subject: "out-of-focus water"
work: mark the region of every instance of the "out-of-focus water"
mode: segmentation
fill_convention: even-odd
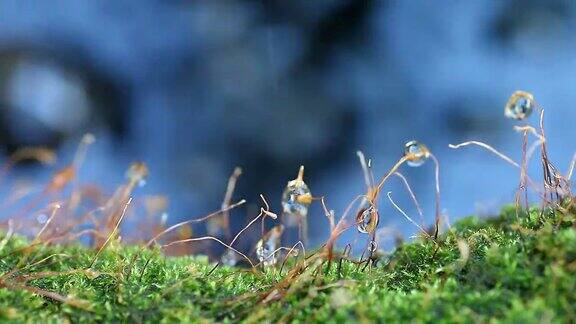
[[[372,159],[375,176],[382,174],[401,156],[404,142],[415,138],[427,144],[441,162],[442,210],[453,219],[473,213],[488,214],[497,212],[499,206],[512,201],[519,171],[477,148],[449,149],[447,144],[480,138],[519,160],[521,137],[511,129],[519,123],[504,119],[503,106],[511,93],[520,88],[531,92],[545,109],[549,154],[560,170],[565,170],[576,147],[574,141],[576,58],[576,9],[571,1],[461,1],[447,6],[427,1],[276,1],[266,2],[220,1],[62,1],[0,0],[0,141],[7,151],[26,144],[49,144],[62,151],[62,160],[70,159],[81,135],[88,130],[96,134],[99,142],[91,148],[81,179],[111,188],[119,183],[131,160],[145,160],[152,173],[143,193],[162,193],[171,197],[170,222],[203,214],[220,206],[228,176],[237,164],[245,168],[236,195],[259,205],[258,194],[264,193],[279,212],[280,194],[287,181],[295,177],[300,164],[306,165],[306,179],[315,195],[324,196],[337,213],[366,188],[355,151],[361,149]],[[433,221],[433,164],[417,168],[401,168],[421,200],[428,222]],[[405,235],[416,231],[384,199],[380,224],[397,226]],[[387,190],[413,215],[415,211],[398,180],[392,180]],[[326,225],[320,207],[313,205],[309,216],[313,232],[322,232]],[[537,125],[536,114],[529,120]],[[531,170],[537,178],[537,165]]]

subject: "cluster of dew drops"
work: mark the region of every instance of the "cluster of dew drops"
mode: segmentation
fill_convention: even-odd
[[[423,165],[430,156],[430,152],[426,146],[418,141],[414,140],[405,143],[404,147],[403,160],[405,160],[407,165],[411,167],[419,167]],[[378,209],[372,204],[367,208],[363,208],[359,213],[356,219],[358,232],[365,234],[369,234],[376,230],[379,220]],[[371,244],[375,244],[375,242],[371,242]],[[370,189],[374,191],[374,188]]]
[[[281,201],[284,214],[289,215],[301,220],[306,218],[312,199],[311,191],[303,179],[303,167],[301,167],[298,177],[296,179],[289,181],[283,192]],[[260,262],[266,267],[274,266],[277,261],[276,255],[274,253],[280,245],[280,240],[283,229],[282,224],[270,230],[257,244],[256,249],[256,254]],[[417,141],[410,141],[405,144],[404,151],[404,156],[409,166],[414,167],[418,167],[424,164],[429,157],[430,153],[426,146]],[[367,233],[365,227],[375,220],[367,214],[365,218],[358,226],[358,231],[362,233]]]
[[[294,217],[298,219],[306,219],[312,200],[312,196],[310,188],[303,180],[303,165],[296,179],[289,181],[283,192],[281,201],[283,213]],[[284,225],[278,225],[273,228],[262,237],[258,242],[256,246],[256,255],[265,268],[273,266],[277,263],[277,258],[275,252],[280,245],[281,237],[284,229]],[[505,116],[512,119],[519,120],[523,120],[530,116],[534,109],[535,104],[533,95],[524,91],[517,91],[512,94],[505,107]],[[420,167],[430,158],[430,151],[425,145],[418,141],[413,140],[405,143],[403,155],[407,165],[411,167]],[[362,213],[363,216],[357,227],[359,233],[368,233],[367,227],[371,227],[371,209],[369,208]],[[230,253],[225,253],[226,259],[230,259]]]

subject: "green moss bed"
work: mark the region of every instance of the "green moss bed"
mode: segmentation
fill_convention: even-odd
[[[140,248],[112,244],[105,250],[91,269],[87,270],[96,252],[81,246],[39,246],[33,249],[24,249],[29,243],[20,237],[12,237],[0,246],[0,301],[0,322],[60,322],[64,321],[149,322],[233,322],[237,321],[256,322],[266,321],[329,322],[373,321],[384,322],[523,322],[576,322],[576,220],[572,214],[536,209],[517,215],[515,207],[506,207],[498,217],[489,219],[465,218],[439,237],[437,243],[429,239],[420,239],[403,245],[390,255],[382,256],[375,266],[359,265],[336,254],[332,262],[316,262],[316,267],[310,266],[289,282],[279,286],[294,263],[286,265],[281,275],[278,268],[263,272],[237,268],[221,267],[210,273],[214,265],[204,257],[164,257],[157,249],[140,253]],[[25,287],[34,287],[66,297],[65,302],[39,295]],[[21,271],[9,272],[20,264]],[[33,265],[38,261],[50,256],[49,260]],[[21,263],[25,255],[27,266]],[[5,235],[0,233],[0,243]]]

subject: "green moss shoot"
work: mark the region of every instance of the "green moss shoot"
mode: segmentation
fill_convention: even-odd
[[[220,267],[211,273],[213,266],[205,257],[166,257],[157,250],[142,251],[138,246],[128,247],[112,242],[90,270],[86,271],[96,251],[80,246],[43,246],[29,252],[27,240],[14,236],[0,246],[0,313],[0,321],[20,322],[91,321],[122,322],[173,322],[234,321],[259,322],[263,321],[336,322],[363,321],[396,322],[525,322],[574,322],[576,318],[576,223],[574,215],[552,210],[531,209],[530,213],[517,215],[514,206],[504,209],[499,217],[485,220],[472,217],[461,220],[439,238],[438,244],[429,239],[421,239],[403,245],[390,255],[382,256],[375,266],[360,265],[337,254],[331,263],[326,262],[310,265],[291,282],[279,286],[292,264],[287,265],[281,275],[278,268],[268,270],[263,273],[238,268]],[[30,286],[68,298],[61,302],[25,288]],[[11,272],[28,252],[28,265],[16,272]],[[141,253],[132,263],[135,253]],[[0,242],[6,235],[0,233]]]

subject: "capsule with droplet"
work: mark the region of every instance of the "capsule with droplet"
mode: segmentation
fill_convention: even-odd
[[[423,144],[417,141],[413,140],[408,142],[405,144],[404,155],[407,164],[412,167],[418,167],[424,164],[429,157],[430,156],[430,152],[427,147]]]
[[[298,176],[296,179],[289,181],[282,195],[282,204],[283,212],[288,215],[291,215],[302,218],[307,216],[308,209],[312,201],[312,197],[310,189],[303,180],[304,166],[301,165]]]
[[[369,206],[371,207],[361,209],[358,213],[356,217],[357,229],[360,233],[369,234],[373,233],[376,229],[378,225],[379,221],[379,214],[377,210],[374,206]]]
[[[277,262],[277,253],[273,253],[280,247],[280,239],[284,229],[284,225],[279,225],[274,227],[263,236],[258,242],[256,246],[256,254],[258,259],[262,264],[264,268],[270,267],[274,266]]]
[[[523,120],[528,118],[534,109],[535,103],[533,95],[527,92],[523,91],[517,91],[512,94],[505,107],[505,116],[512,119],[519,120]]]

